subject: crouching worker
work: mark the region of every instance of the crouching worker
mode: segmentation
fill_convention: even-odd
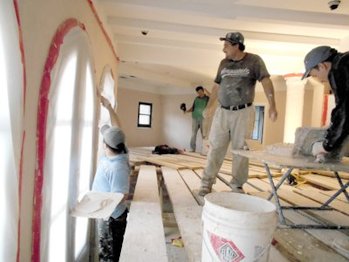
[[[343,150],[348,141],[349,129],[349,52],[344,53],[340,53],[335,49],[328,46],[320,46],[311,50],[305,57],[304,62],[306,71],[304,74],[302,79],[311,76],[322,82],[329,82],[333,94],[335,99],[335,107],[332,111],[330,125],[326,131],[323,140],[314,143],[312,150],[312,154],[316,157],[316,161],[321,162],[328,160],[340,160],[343,153]]]
[[[106,125],[101,128],[101,132],[103,137],[103,145],[105,154],[99,161],[92,188],[92,191],[104,192],[123,193],[125,197],[115,209],[108,220],[98,220],[99,248],[99,261],[118,261],[120,254],[127,222],[127,215],[128,211],[125,200],[129,192],[129,183],[130,169],[128,151],[125,144],[125,136],[123,132],[120,128],[120,124],[119,119],[109,101],[105,98],[101,96],[101,103],[108,111],[111,119],[112,127]]]

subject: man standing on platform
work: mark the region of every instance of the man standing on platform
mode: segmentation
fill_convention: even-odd
[[[206,111],[208,115],[211,110],[212,102],[218,98],[219,105],[215,112],[209,136],[210,146],[206,166],[203,173],[199,195],[203,196],[210,193],[226,154],[229,141],[232,145],[232,149],[243,149],[247,147],[245,139],[248,138],[253,127],[254,109],[252,105],[255,95],[255,85],[257,81],[261,82],[269,104],[269,118],[274,122],[277,118],[277,113],[274,95],[274,89],[268,72],[262,58],[255,54],[244,52],[245,48],[243,35],[238,32],[232,32],[219,39],[224,42],[223,52],[227,55],[220,63],[215,82]],[[238,192],[243,193],[242,186],[247,180],[248,176],[248,158],[237,156],[233,156],[232,171],[232,178],[230,182],[230,186],[233,192]]]

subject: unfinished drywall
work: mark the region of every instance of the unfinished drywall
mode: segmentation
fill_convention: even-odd
[[[162,144],[162,130],[163,126],[162,121],[163,114],[161,96],[157,94],[130,89],[125,89],[120,86],[116,98],[118,106],[117,107],[117,112],[120,117],[121,124],[124,131],[126,133],[128,146],[152,146]],[[151,128],[137,127],[138,113],[138,106],[139,102],[152,103],[152,124]]]

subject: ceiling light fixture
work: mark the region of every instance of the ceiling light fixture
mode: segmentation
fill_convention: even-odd
[[[328,2],[328,3],[330,10],[334,10],[337,9],[341,2],[340,0],[332,0]]]

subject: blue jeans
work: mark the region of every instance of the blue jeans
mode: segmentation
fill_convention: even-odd
[[[200,128],[201,136],[204,137],[203,126],[203,119],[199,119],[192,118],[192,133],[191,137],[190,144],[191,151],[194,151],[195,153],[196,147],[196,140],[198,131]]]
[[[99,247],[99,262],[114,262],[118,261],[120,256],[123,239],[127,223],[127,216],[128,210],[126,210],[119,218],[115,219],[111,217],[107,221],[100,219],[98,221]]]

